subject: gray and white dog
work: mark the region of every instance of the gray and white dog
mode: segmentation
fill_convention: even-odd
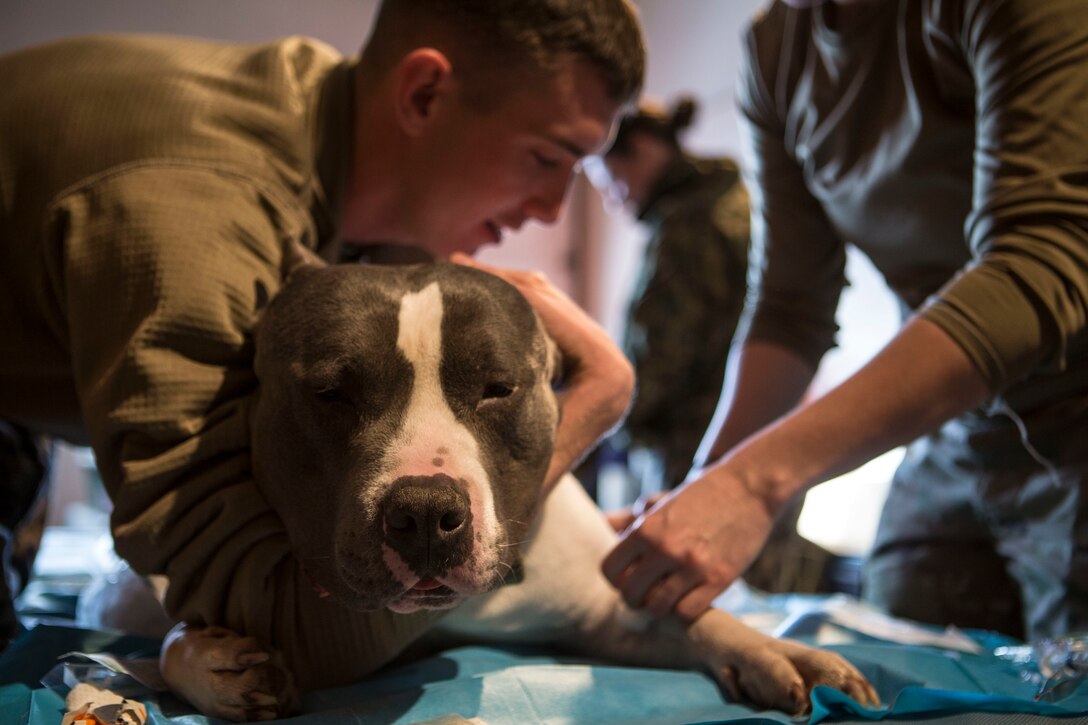
[[[254,473],[266,497],[283,520],[296,556],[335,607],[406,614],[423,609],[450,609],[428,635],[480,642],[552,642],[575,652],[629,664],[703,669],[737,696],[794,713],[806,709],[810,689],[819,683],[839,688],[865,703],[876,702],[875,693],[856,669],[837,655],[761,635],[715,609],[691,625],[651,620],[629,610],[598,570],[616,537],[574,477],[567,475],[547,497],[540,496],[559,414],[553,383],[560,360],[531,307],[515,288],[495,276],[464,266],[438,263],[403,267],[347,266],[305,268],[295,273],[265,312],[257,333],[256,369],[261,387],[253,422]],[[163,657],[164,674],[171,687],[206,714],[231,719],[265,719],[281,715],[295,699],[282,666],[254,653],[251,638],[214,627],[211,632],[176,630]]]

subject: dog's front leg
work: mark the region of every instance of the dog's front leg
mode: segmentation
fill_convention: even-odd
[[[254,637],[245,637],[231,630],[218,626],[203,627],[181,623],[172,628],[164,640],[160,658],[160,670],[171,689],[205,715],[236,721],[271,720],[288,715],[297,705],[298,698],[291,674],[279,654],[263,647]]]
[[[858,671],[839,655],[786,640],[773,639],[752,629],[722,610],[710,610],[689,627],[674,619],[658,619],[630,609],[602,575],[598,566],[617,539],[602,514],[574,478],[567,475],[550,495],[524,552],[525,581],[465,604],[442,624],[476,640],[537,641],[557,643],[574,652],[633,665],[705,670],[735,697],[792,713],[808,709],[810,689],[820,684],[838,688],[864,704],[877,703],[876,694]]]

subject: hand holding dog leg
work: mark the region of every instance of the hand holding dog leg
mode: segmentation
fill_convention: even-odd
[[[749,490],[739,479],[706,476],[689,482],[661,500],[634,523],[603,563],[604,575],[618,588],[629,605],[662,616],[674,611],[687,621],[691,621],[707,609],[715,597],[740,575],[757,554],[774,521],[774,506]],[[723,525],[723,512],[730,512],[729,525]]]
[[[544,493],[548,492],[562,474],[572,469],[622,418],[628,408],[634,388],[634,373],[631,364],[602,328],[572,300],[539,272],[503,269],[480,263],[465,255],[454,254],[450,261],[475,267],[500,277],[517,288],[529,301],[562,354],[566,388],[559,393],[561,417],[553,455],[545,481]]]
[[[690,624],[672,616],[654,617],[631,609],[601,574],[596,562],[615,544],[616,535],[581,485],[568,474],[543,504],[545,508],[524,554],[525,582],[467,602],[444,619],[441,626],[451,632],[491,641],[517,641],[517,623],[547,624],[548,641],[585,655],[631,665],[700,669],[712,675],[738,700],[795,713],[808,707],[808,694],[817,684],[839,688],[865,705],[876,702],[875,694],[855,668],[840,656],[785,640],[776,640],[750,629],[744,623],[721,610],[711,609]]]
[[[752,434],[666,499],[632,527],[602,565],[606,577],[621,590],[627,603],[659,614],[670,610],[691,622],[752,562],[768,535],[774,519],[791,497],[812,485],[845,472],[898,445],[909,442],[955,416],[982,404],[991,394],[977,369],[962,348],[934,323],[915,318],[873,360],[834,390]],[[737,383],[739,393],[759,388],[758,380],[752,385]],[[915,351],[926,350],[922,358]]]

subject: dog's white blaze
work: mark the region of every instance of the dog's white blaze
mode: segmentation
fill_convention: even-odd
[[[438,283],[434,282],[418,292],[405,295],[400,306],[397,346],[411,364],[414,370],[412,393],[404,419],[407,423],[398,433],[387,453],[389,484],[399,476],[443,473],[468,484],[475,531],[482,534],[483,551],[477,550],[476,565],[486,567],[494,562],[498,527],[491,487],[481,462],[478,443],[469,430],[458,421],[446,400],[441,387],[440,370],[442,351],[441,326],[443,311],[442,295]],[[483,561],[477,558],[483,552]]]

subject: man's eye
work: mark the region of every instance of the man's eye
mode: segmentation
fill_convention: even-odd
[[[533,155],[539,166],[546,169],[552,169],[556,168],[561,164],[560,160],[546,155],[539,152],[534,152]]]

